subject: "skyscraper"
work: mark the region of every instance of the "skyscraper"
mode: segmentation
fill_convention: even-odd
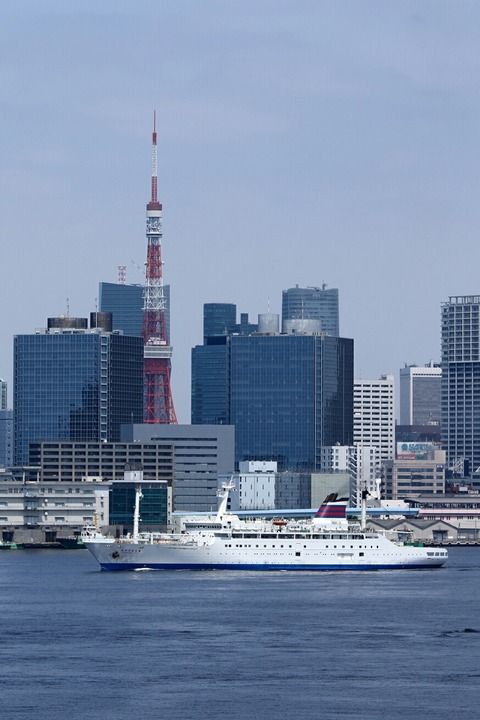
[[[207,339],[209,338],[226,336],[235,332],[236,322],[236,317],[237,309],[235,304],[229,303],[205,303],[203,309],[203,322],[204,344],[207,344]]]
[[[227,338],[234,334],[248,335],[258,330],[258,324],[250,323],[247,313],[240,313],[240,323],[236,322],[237,308],[235,304],[223,303],[209,303],[204,305],[203,320],[203,327],[204,345],[193,347],[192,352],[191,420],[192,424],[229,424],[229,400]]]
[[[120,440],[120,424],[140,420],[143,416],[143,338],[107,332],[101,328],[87,328],[87,320],[82,318],[49,319],[47,330],[39,330],[33,335],[19,335],[14,338],[14,461],[16,465],[27,464],[29,442],[63,440],[81,441]]]
[[[309,333],[260,334],[232,336],[229,340],[229,422],[235,426],[236,448],[236,461],[251,460],[276,460],[280,470],[314,470],[321,467],[321,446],[326,445],[351,445],[353,440],[353,340]]]
[[[0,467],[3,468],[11,466],[13,461],[13,411],[7,409],[7,382],[0,378]]]
[[[313,287],[301,288],[297,287],[284,290],[282,294],[282,327],[286,320],[299,319],[319,320],[321,324],[321,331],[326,334],[339,337],[339,296],[338,289],[322,287]]]
[[[211,424],[216,425],[229,423],[228,406],[228,370],[227,337],[222,337],[222,343],[206,344],[192,348],[191,406],[191,424]]]
[[[9,409],[0,409],[0,468],[5,468],[10,467],[13,463],[13,410]]]
[[[319,319],[309,319],[307,331],[303,319],[290,319],[280,334],[278,314],[259,315],[259,325],[248,323],[248,316],[243,316],[240,324],[235,326],[235,332],[225,333],[224,328],[232,327],[234,316],[230,306],[215,306],[216,315],[223,319],[216,326],[211,320],[212,311],[204,314],[204,345],[192,349],[192,424],[227,424],[235,426],[236,463],[247,460],[276,461],[280,470],[314,470],[320,467],[321,445],[351,444],[353,440],[353,340],[321,334]]]
[[[143,297],[144,289],[143,285],[100,282],[99,287],[99,307],[101,312],[108,312],[112,314],[112,331],[120,330],[126,335],[141,336],[143,320]],[[166,322],[168,338],[170,336],[170,285],[164,285],[164,291]]]
[[[101,282],[99,284],[99,307],[101,312],[110,312],[112,315],[112,330],[121,330],[125,335],[142,336],[143,310],[143,293],[144,289],[142,285],[137,285]]]
[[[466,473],[478,478],[480,470],[480,296],[450,296],[448,301],[443,303],[441,308],[442,324],[441,330],[442,340],[442,419],[441,426],[442,446],[446,451],[448,468],[461,476]]]
[[[382,375],[379,380],[356,380],[354,386],[354,445],[374,447],[378,450],[378,464],[395,457],[395,387],[393,375]]]
[[[400,426],[439,424],[441,419],[441,379],[442,369],[433,363],[427,366],[410,365],[400,369]]]

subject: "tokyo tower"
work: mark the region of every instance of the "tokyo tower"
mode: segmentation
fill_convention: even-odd
[[[147,248],[146,276],[143,300],[144,378],[144,422],[151,423],[177,424],[177,420],[173,402],[170,380],[172,350],[167,333],[161,250],[162,230],[162,206],[157,197],[157,148],[156,113],[154,113],[154,122],[152,138],[152,161],[151,198],[146,207],[146,226]]]

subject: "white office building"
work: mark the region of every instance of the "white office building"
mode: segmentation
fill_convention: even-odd
[[[377,447],[364,445],[352,446],[337,446],[322,447],[321,460],[321,471],[329,473],[348,473],[350,478],[350,504],[355,507],[360,505],[362,489],[366,489],[371,497],[376,497],[379,487],[379,481],[377,484],[377,476],[379,479],[379,463]]]
[[[354,445],[359,446],[373,447],[377,449],[378,472],[382,463],[395,457],[395,384],[394,375],[383,375],[377,380],[357,380],[354,384]]]
[[[239,472],[228,476],[219,476],[219,484],[232,479],[236,487],[229,497],[229,506],[233,511],[242,510],[270,510],[275,509],[275,492],[277,469],[277,461],[244,461],[239,463]]]

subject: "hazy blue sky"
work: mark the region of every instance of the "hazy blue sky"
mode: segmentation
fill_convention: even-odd
[[[341,335],[355,339],[356,376],[366,379],[397,370],[405,362],[421,364],[440,357],[440,305],[450,295],[479,293],[480,5],[477,1],[293,0],[68,0],[3,0],[0,33],[1,160],[0,164],[1,292],[0,376],[9,380],[9,405],[12,401],[12,340],[15,333],[29,333],[69,307],[71,315],[86,316],[95,306],[99,281],[116,282],[118,265],[127,265],[127,282],[143,282],[138,268],[146,258],[145,204],[149,198],[152,112],[157,109],[159,141],[159,195],[164,207],[164,275],[172,290],[173,390],[179,421],[190,421],[190,349],[202,341],[203,302],[232,302],[254,319],[259,312],[280,312],[282,288],[326,284],[340,289]]]

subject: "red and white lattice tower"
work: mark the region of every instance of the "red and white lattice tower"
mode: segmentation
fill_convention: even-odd
[[[154,112],[154,125],[152,137],[152,162],[151,201],[147,204],[146,221],[147,256],[143,311],[144,365],[144,422],[149,423],[161,423],[168,424],[177,423],[171,390],[170,378],[172,350],[167,333],[161,250],[162,230],[162,206],[157,197],[157,147],[156,116]]]

